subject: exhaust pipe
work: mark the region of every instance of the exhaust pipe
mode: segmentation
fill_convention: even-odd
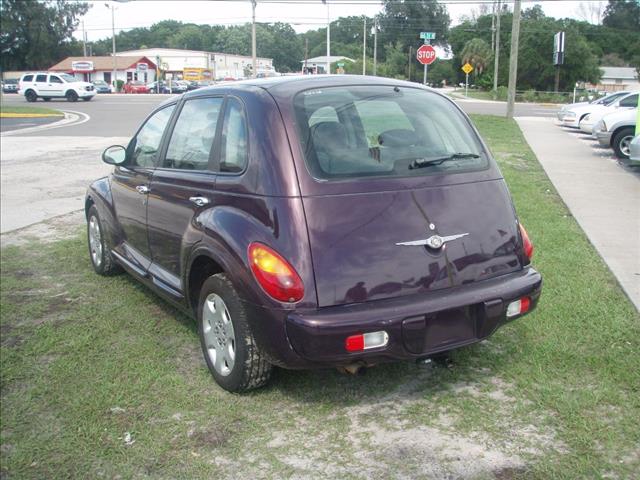
[[[340,366],[336,369],[341,373],[356,376],[361,376],[365,374],[367,369],[366,365],[359,363],[350,364],[345,366]]]

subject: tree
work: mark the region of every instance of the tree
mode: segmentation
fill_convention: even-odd
[[[66,56],[79,51],[79,43],[73,39],[72,35],[79,22],[79,18],[89,10],[89,4],[82,2],[69,2],[65,0],[44,0],[27,2],[20,0],[1,0],[0,5],[0,49],[2,70],[46,69]]]
[[[436,36],[434,43],[443,46],[447,45],[450,20],[446,6],[440,4],[435,0],[418,0],[407,2],[400,0],[384,0],[383,12],[379,15],[379,26],[380,32],[378,40],[383,47],[379,53],[379,59],[384,60],[386,56],[386,46],[398,47],[397,43],[400,42],[400,50],[407,53],[410,46],[417,48],[423,42],[418,38],[421,31],[435,32]]]
[[[492,64],[493,58],[493,54],[488,43],[479,38],[474,38],[467,43],[461,53],[463,64],[468,63],[474,67],[474,71],[476,75],[482,75],[485,69]]]
[[[630,30],[636,32],[640,31],[640,3],[636,0],[610,0],[604,12],[603,21],[603,25],[608,27],[626,30]]]

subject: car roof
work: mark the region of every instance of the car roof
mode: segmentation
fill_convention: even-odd
[[[378,85],[383,86],[398,86],[427,89],[421,85],[416,83],[382,77],[355,75],[297,75],[244,80],[231,82],[226,82],[192,91],[188,93],[186,97],[205,95],[219,89],[231,89],[238,88],[243,90],[253,87],[258,87],[273,93],[293,95],[304,90],[334,86]]]

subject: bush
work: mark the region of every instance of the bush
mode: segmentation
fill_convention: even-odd
[[[507,96],[508,88],[505,86],[499,86],[493,96],[494,96],[494,100],[498,100],[505,101],[507,100]]]
[[[116,80],[116,92],[121,92],[123,88],[125,82],[122,80]]]
[[[537,101],[537,92],[534,90],[528,90],[523,94],[523,98],[522,98],[524,102],[533,102]]]

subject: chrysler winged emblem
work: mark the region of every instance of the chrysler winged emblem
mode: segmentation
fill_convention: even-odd
[[[426,239],[395,243],[400,246],[427,246],[433,249],[439,249],[446,243],[466,236],[470,233],[463,233],[461,234],[451,235],[442,237],[438,235],[433,235]]]

